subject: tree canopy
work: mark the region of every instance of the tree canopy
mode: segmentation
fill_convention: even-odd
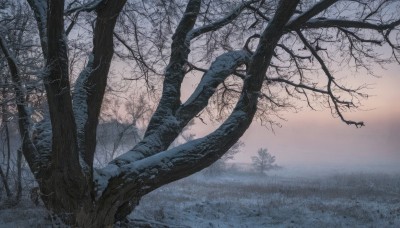
[[[67,222],[84,227],[99,227],[112,224],[126,217],[135,207],[142,196],[163,185],[197,172],[218,160],[244,133],[255,118],[267,124],[275,124],[274,115],[279,118],[278,111],[296,108],[296,100],[304,101],[307,106],[322,105],[330,109],[333,115],[347,124],[359,127],[364,125],[363,121],[347,119],[345,111],[357,109],[361,100],[367,97],[365,83],[355,87],[346,85],[346,78],[336,72],[341,68],[353,68],[364,73],[372,73],[371,64],[399,63],[399,49],[400,1],[374,0],[247,0],[230,1],[220,0],[129,1],[85,0],[30,0],[13,2],[2,0],[0,39],[2,66],[5,62],[9,69],[4,74],[12,83],[3,83],[14,90],[14,101],[18,114],[23,153],[40,187],[43,201],[47,208]],[[99,170],[92,167],[96,148],[96,132],[101,108],[108,81],[113,79],[113,65],[124,61],[128,62],[130,75],[123,76],[130,80],[142,80],[148,91],[157,90],[160,80],[162,89],[158,104],[142,140],[131,149]],[[226,116],[221,125],[208,135],[169,149],[170,144],[175,140],[189,122],[207,110],[216,110],[219,115]],[[185,77],[194,72],[203,76],[187,101],[181,101],[182,83]],[[29,95],[38,91],[45,94],[47,104],[40,115],[35,112],[34,100]],[[15,39],[15,31],[24,31],[19,39]],[[36,25],[37,30],[23,25],[25,20],[30,25]],[[390,50],[391,55],[384,55],[383,50]],[[28,17],[21,21],[26,10]]]

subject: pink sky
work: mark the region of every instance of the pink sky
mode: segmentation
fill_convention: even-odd
[[[382,78],[374,78],[370,76],[358,76],[351,80],[357,84],[365,82],[375,84],[368,93],[372,96],[364,102],[363,109],[368,111],[359,111],[346,114],[354,120],[363,120],[367,126],[357,129],[353,126],[348,126],[338,119],[332,117],[328,110],[322,111],[311,111],[306,108],[298,113],[287,112],[283,115],[288,121],[282,123],[284,127],[275,129],[275,135],[255,121],[250,128],[242,138],[246,145],[242,153],[236,156],[236,162],[251,162],[251,156],[255,155],[258,148],[265,147],[277,158],[277,163],[284,166],[299,165],[315,165],[364,166],[368,165],[393,166],[400,165],[400,88],[400,66],[394,64],[387,67],[387,70],[377,69],[376,73]],[[196,131],[199,137],[214,129],[212,124],[205,125],[197,121]],[[188,81],[184,86],[195,87],[195,83]]]
[[[376,94],[365,102],[364,109],[373,109],[368,111],[358,111],[350,115],[354,120],[364,120],[367,125],[359,130],[352,126],[347,126],[338,119],[332,118],[328,111],[315,112],[313,111],[303,111],[297,114],[288,113],[286,116],[288,120],[281,129],[277,129],[275,135],[261,128],[258,124],[254,124],[244,138],[252,147],[260,147],[264,146],[269,148],[271,153],[275,154],[282,163],[329,163],[348,164],[359,163],[360,165],[369,164],[400,164],[400,89],[397,88],[400,83],[400,65],[386,72],[382,78],[371,80],[377,82],[375,89],[371,90],[371,94]],[[243,154],[241,159],[246,159]]]

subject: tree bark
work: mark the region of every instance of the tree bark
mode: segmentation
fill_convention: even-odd
[[[83,154],[83,158],[90,168],[93,166],[93,162],[96,145],[96,133],[100,111],[107,83],[107,78],[112,58],[114,53],[113,34],[114,28],[119,14],[126,1],[126,0],[110,1],[102,8],[97,11],[97,15],[93,38],[93,46],[92,55],[93,59],[91,62],[90,71],[85,77],[83,85],[85,89],[84,91],[87,95],[85,101],[87,109],[86,118],[83,124],[84,129],[78,132],[80,138],[83,139],[80,144],[80,149]]]

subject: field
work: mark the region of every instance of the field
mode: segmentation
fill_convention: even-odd
[[[400,227],[400,173],[392,174],[379,172],[373,173],[359,172],[353,173],[341,172],[322,174],[313,176],[309,173],[288,173],[283,170],[273,172],[266,175],[259,175],[248,172],[230,171],[219,174],[208,175],[203,172],[163,187],[149,194],[143,198],[134,213],[130,215],[130,225],[120,224],[121,227],[135,227],[139,224],[155,227],[380,227]],[[2,202],[0,210],[0,227],[51,227],[55,222],[49,220],[42,206],[35,206],[27,199],[16,208],[9,208]]]

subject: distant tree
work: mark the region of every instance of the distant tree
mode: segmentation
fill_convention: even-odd
[[[266,171],[279,168],[279,166],[275,164],[274,164],[276,160],[275,156],[271,155],[266,148],[260,148],[258,151],[258,155],[256,156],[252,156],[253,165],[256,170],[261,173],[263,173]]]
[[[126,147],[132,147],[138,143],[142,139],[145,129],[142,128],[148,121],[152,112],[154,112],[153,107],[147,103],[144,94],[140,94],[136,96],[130,95],[126,102],[122,104],[118,99],[110,97],[112,95],[107,94],[103,102],[100,119],[102,120],[97,130],[97,149],[99,153],[95,153],[95,158],[99,165],[103,165],[111,161],[118,155],[120,151],[126,149]]]
[[[30,105],[27,109],[33,120],[40,114],[40,103],[44,101],[43,87],[39,86],[37,74],[42,68],[40,58],[41,54],[36,50],[37,48],[32,42],[32,34],[36,33],[36,24],[31,10],[25,6],[19,1],[0,0],[0,37],[7,37],[7,48],[12,51],[14,60],[18,62],[19,68],[19,75],[21,79],[21,84],[25,93],[25,100],[29,101]],[[0,156],[0,180],[6,192],[7,197],[15,203],[19,202],[22,195],[22,171],[23,163],[22,150],[18,150],[21,141],[17,134],[18,123],[17,99],[13,91],[14,83],[12,79],[12,72],[7,63],[7,56],[0,50]],[[14,180],[16,185],[11,184]]]

